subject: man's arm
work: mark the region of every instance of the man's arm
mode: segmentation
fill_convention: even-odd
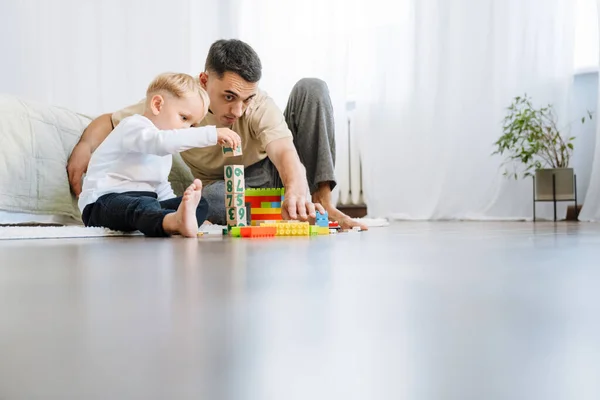
[[[292,138],[280,138],[269,143],[266,147],[266,151],[268,156],[275,166],[279,173],[285,188],[285,199],[282,205],[282,212],[284,219],[296,219],[307,220],[307,217],[316,218],[315,207],[321,212],[325,212],[323,208],[320,204],[313,204],[310,199],[305,169],[299,158],[293,142]]]
[[[82,178],[87,169],[92,153],[106,138],[113,129],[111,114],[104,114],[92,121],[84,131],[79,141],[73,150],[68,160],[67,169],[70,187],[73,193],[78,197],[82,187]]]
[[[93,120],[84,131],[78,143],[73,149],[67,164],[68,177],[72,192],[78,197],[82,189],[82,178],[87,169],[92,154],[118,124],[123,119],[134,114],[142,114],[144,109],[144,99],[137,103],[110,114],[104,114]]]

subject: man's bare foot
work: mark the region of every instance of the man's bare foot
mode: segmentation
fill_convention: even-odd
[[[331,188],[329,182],[321,182],[319,186],[318,190],[313,193],[312,198],[313,203],[320,203],[328,214],[329,219],[332,221],[337,221],[342,229],[351,229],[357,226],[362,230],[368,230],[367,226],[358,222],[342,212],[335,207],[331,199]]]
[[[351,229],[354,227],[360,227],[361,230],[368,230],[367,226],[353,219],[339,210],[334,206],[324,206],[324,207],[328,214],[329,219],[332,221],[337,221],[340,225],[341,229],[345,230],[347,229]]]
[[[163,220],[163,227],[166,232],[170,234],[179,234],[185,237],[197,237],[198,231],[198,223],[196,217],[196,210],[201,198],[202,184],[200,180],[196,179],[184,192],[180,205],[175,213],[168,214]]]

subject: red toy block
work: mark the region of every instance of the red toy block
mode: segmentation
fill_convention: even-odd
[[[274,221],[281,220],[283,219],[281,215],[282,214],[252,214],[251,216],[253,221]]]
[[[277,227],[268,227],[254,226],[252,227],[244,227],[240,228],[240,232],[242,237],[275,237],[277,231]]]
[[[245,201],[246,203],[250,203],[252,208],[261,208],[263,202],[280,202],[282,197],[278,196],[245,196]]]

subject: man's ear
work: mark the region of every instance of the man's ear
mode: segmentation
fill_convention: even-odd
[[[206,72],[202,72],[199,76],[199,81],[201,85],[202,88],[206,90],[207,89],[208,75]]]
[[[162,108],[164,104],[164,99],[161,95],[156,95],[152,96],[150,104],[153,115],[158,115],[162,109]]]

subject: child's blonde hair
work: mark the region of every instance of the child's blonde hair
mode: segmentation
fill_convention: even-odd
[[[181,98],[189,96],[193,94],[199,94],[203,102],[204,108],[204,114],[208,113],[209,103],[210,102],[208,94],[201,86],[198,80],[187,74],[183,73],[176,73],[168,72],[159,75],[151,82],[147,89],[146,96],[148,102],[152,97],[152,96],[161,92],[165,92],[170,94],[177,98]]]

